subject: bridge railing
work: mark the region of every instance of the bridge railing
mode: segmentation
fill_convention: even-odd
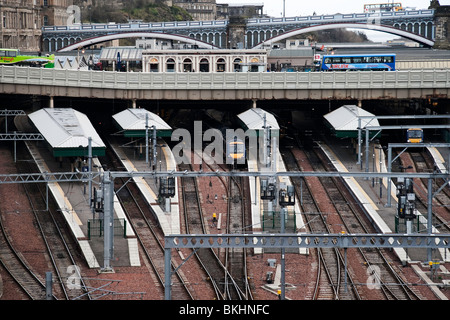
[[[77,24],[66,26],[45,26],[41,28],[44,33],[53,32],[66,32],[68,31],[76,32],[115,31],[130,31],[137,30],[160,29],[192,28],[205,27],[224,27],[228,24],[228,20],[213,20],[209,21],[185,21],[163,22],[134,23],[125,23],[93,24]]]
[[[326,22],[336,22],[356,20],[365,20],[373,18],[388,19],[402,18],[433,17],[435,12],[432,8],[428,10],[413,10],[394,12],[366,13],[356,13],[344,14],[324,15],[302,16],[295,17],[273,18],[254,18],[248,20],[248,25],[257,24],[255,25],[266,24],[289,23],[303,23]]]
[[[450,69],[441,70],[378,71],[350,72],[279,72],[219,73],[158,73],[95,71],[65,70],[25,67],[0,66],[0,83],[11,84],[39,85],[106,89],[137,90],[266,90],[339,89],[399,89],[450,88]]]

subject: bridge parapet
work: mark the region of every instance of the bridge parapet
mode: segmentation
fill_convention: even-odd
[[[123,73],[119,72],[64,70],[37,68],[9,67],[1,66],[0,71],[0,90],[5,93],[34,94],[38,95],[127,99],[162,99],[209,100],[294,99],[358,99],[425,98],[431,96],[450,97],[450,70],[427,70],[359,72],[286,72],[212,73]]]

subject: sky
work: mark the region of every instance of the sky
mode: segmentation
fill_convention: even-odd
[[[383,3],[392,3],[392,0],[317,0],[313,1],[303,0],[285,0],[285,17],[312,15],[315,11],[316,15],[342,13],[360,13],[364,12],[364,4]],[[216,3],[243,4],[264,4],[264,13],[273,17],[283,17],[283,0],[217,0]],[[400,0],[395,2],[401,2],[404,7],[414,9],[427,9],[430,3],[430,0]],[[367,34],[369,38],[374,41],[381,41],[394,38],[386,33],[370,31]],[[450,0],[440,0],[440,5],[450,5]]]

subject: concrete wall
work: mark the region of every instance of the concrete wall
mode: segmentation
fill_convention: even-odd
[[[261,100],[284,99],[294,100],[313,99],[321,100],[326,99],[404,99],[436,97],[447,99],[450,95],[450,70],[418,70],[387,72],[272,72],[230,73],[130,73],[95,71],[64,70],[12,67],[0,67],[0,91],[4,93],[51,96],[141,100],[149,99],[184,100]]]

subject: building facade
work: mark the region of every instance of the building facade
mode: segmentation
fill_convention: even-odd
[[[209,20],[216,20],[217,14],[217,9],[216,0],[173,0],[172,2],[174,6],[180,7],[184,9],[192,16],[193,20],[197,21],[204,20],[208,21]]]
[[[42,33],[41,29],[43,25],[65,25],[69,17],[67,11],[68,7],[72,4],[73,0],[0,0],[0,48],[14,48],[26,52],[36,52],[41,51],[41,39]]]
[[[267,65],[267,50],[230,50],[226,49],[212,50],[196,50],[188,49],[186,50],[144,50],[142,53],[142,64],[143,72],[208,72],[212,73],[217,72],[262,72],[266,71]]]
[[[204,20],[208,21],[211,20],[226,20],[233,16],[239,16],[247,18],[263,17],[263,4],[217,4],[215,0],[172,0],[173,5],[183,8],[197,21]]]
[[[73,4],[73,0],[36,0],[41,1],[42,9],[41,15],[43,20],[43,25],[56,25],[60,26],[67,25],[69,19],[74,20],[70,22],[79,22],[81,21],[76,21],[78,12],[74,10],[70,13],[69,7]]]
[[[41,7],[36,0],[0,0],[0,17],[1,21],[0,30],[0,48],[16,48],[23,50],[39,51],[40,45],[42,20],[41,17]]]

